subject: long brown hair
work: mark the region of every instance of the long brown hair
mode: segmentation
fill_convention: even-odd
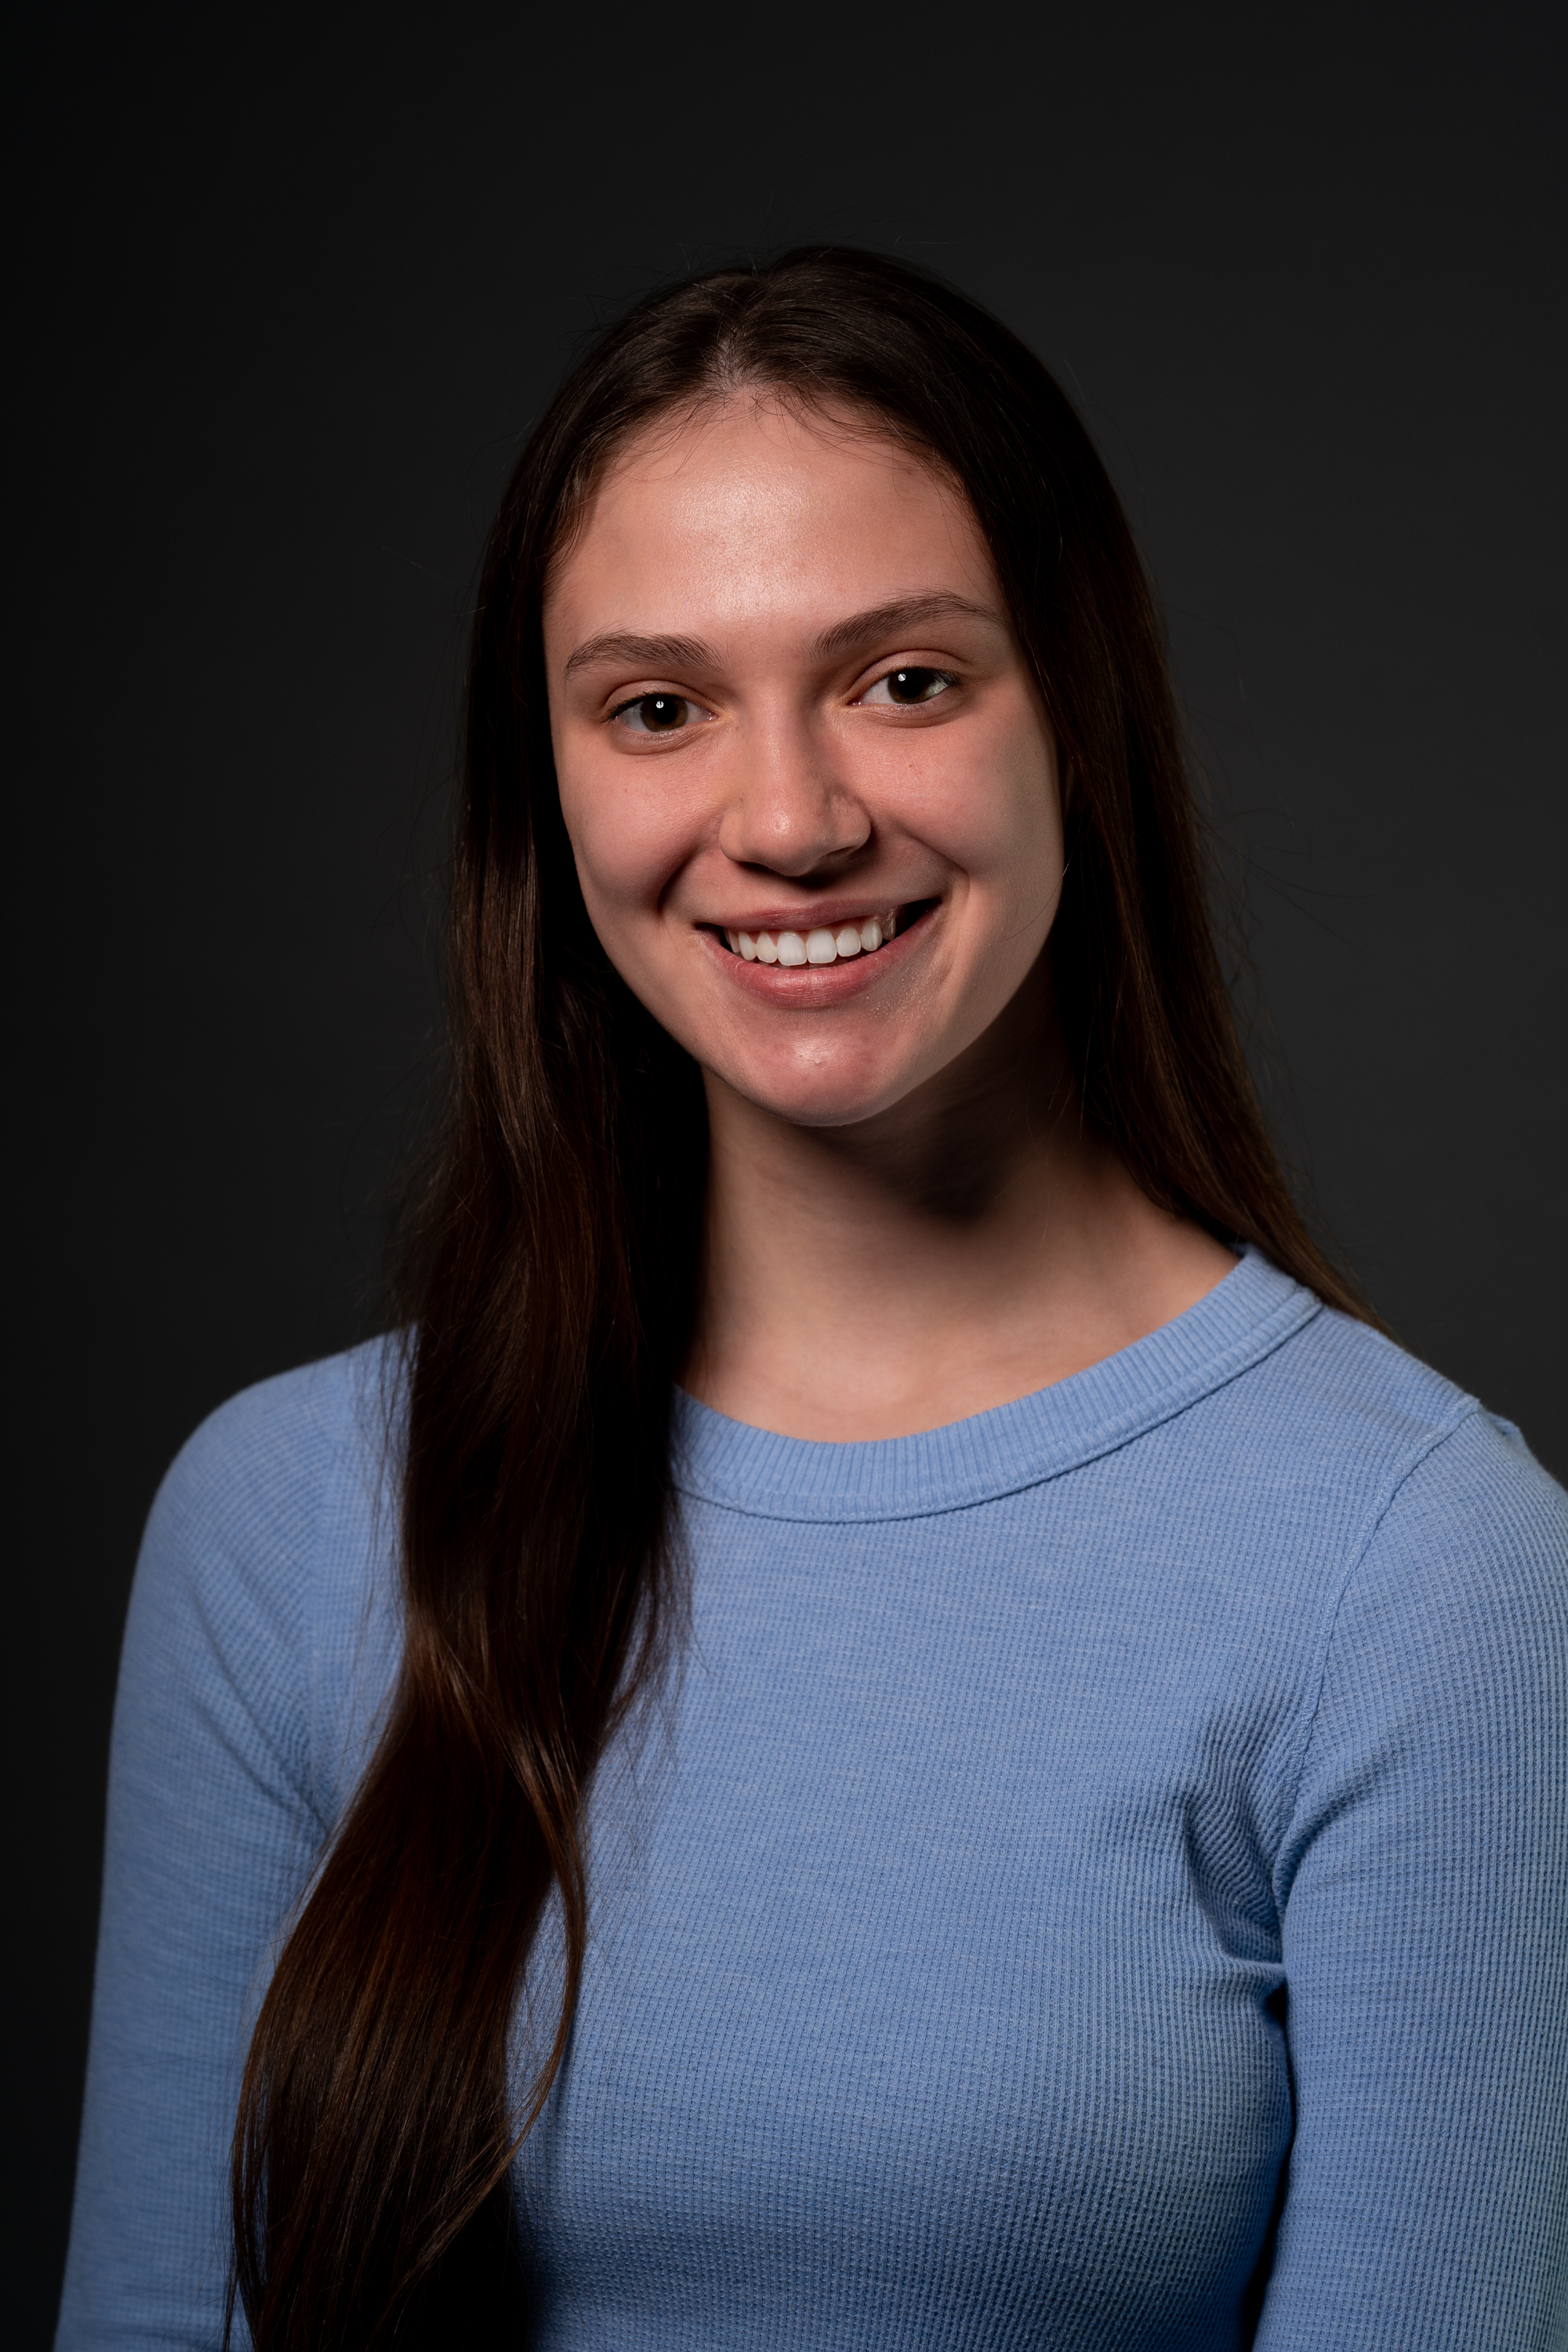
[[[233,2164],[235,2286],[259,2352],[310,2352],[519,2335],[528,2305],[508,2168],[559,2071],[585,1948],[584,1804],[596,1761],[658,1669],[679,1620],[667,1431],[694,1296],[707,1143],[698,1072],[619,982],[587,922],[560,812],[550,749],[540,621],[549,567],[610,456],[658,415],[752,384],[867,416],[961,484],[973,509],[1069,772],[1068,877],[1052,941],[1059,1003],[1084,1101],[1149,1195],[1227,1240],[1258,1242],[1279,1266],[1355,1316],[1368,1311],[1311,1240],[1284,1181],[1248,1082],[1211,934],[1196,824],[1155,606],[1115,493],[1081,424],[1047,373],[1006,329],[948,286],[889,260],[847,249],[805,249],[661,291],[608,331],[570,376],[525,447],[489,541],[474,632],[451,927],[452,1100],[439,1166],[425,1194],[407,1266],[401,1547],[405,1655],[384,1733],[276,1968],[245,2069]],[[559,1906],[561,1970],[546,1989],[552,2024],[512,2083],[514,2014],[542,1914]]]

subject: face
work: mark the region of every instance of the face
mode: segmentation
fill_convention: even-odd
[[[931,1079],[994,1023],[1039,959],[1060,894],[1062,836],[1054,740],[1009,626],[984,543],[964,501],[927,467],[852,420],[807,418],[746,394],[722,407],[662,425],[628,448],[603,482],[552,583],[543,618],[552,733],[563,814],[591,921],[612,962],[647,1009],[717,1082],[793,1123],[842,1126],[884,1111]]]

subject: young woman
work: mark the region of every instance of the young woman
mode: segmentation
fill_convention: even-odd
[[[191,1440],[154,1507],[131,1614],[120,1699],[89,2090],[60,2347],[258,2345],[266,2351],[523,2343],[613,2352],[915,2347],[1497,2352],[1557,2342],[1568,2273],[1563,2169],[1568,1807],[1568,1508],[1512,1431],[1399,1351],[1306,1235],[1258,1120],[1220,983],[1158,623],[1124,521],[1083,430],[1037,362],[944,286],[863,254],[816,250],[689,282],[635,310],[578,367],[527,446],[493,534],[476,628],[453,920],[454,1091],[443,1152],[416,1223],[402,1338],[249,1391]]]

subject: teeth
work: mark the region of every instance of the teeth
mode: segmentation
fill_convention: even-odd
[[[897,909],[869,919],[858,926],[847,923],[835,931],[826,928],[815,928],[805,934],[786,929],[774,934],[726,929],[723,934],[730,950],[746,961],[790,967],[822,966],[875,950],[896,935]]]

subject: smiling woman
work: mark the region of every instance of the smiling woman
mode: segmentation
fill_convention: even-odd
[[[448,1129],[409,1244],[405,1315],[387,1342],[236,1399],[190,1442],[154,1507],[122,1666],[92,2066],[61,2347],[251,2340],[261,2350],[529,2342],[550,2347],[942,2347],[1489,2352],[1548,2342],[1566,2284],[1557,2120],[1568,2070],[1563,1986],[1568,1511],[1517,1436],[1394,1348],[1300,1223],[1248,1089],[1208,929],[1196,833],[1153,604],[1105,472],[1057,386],[1005,331],[950,289],[868,255],[812,250],[661,293],[608,333],[566,383],[525,450],[491,540],[475,635],[452,923],[453,1083]],[[231,2147],[229,2292],[213,2217],[223,2147]]]
[[[584,900],[597,940],[635,996],[703,1071],[710,1143],[706,1310],[695,1328],[682,1385],[731,1417],[801,1438],[883,1438],[951,1423],[1068,1376],[1178,1315],[1235,1264],[1225,1244],[1150,1199],[1100,1139],[1061,1114],[1073,1095],[1043,953],[1061,899],[1065,851],[1057,737],[970,503],[953,477],[843,404],[804,405],[764,383],[656,420],[607,464],[552,572],[542,615],[554,772]],[[983,1213],[932,1219],[917,1206],[963,1094],[968,1150],[986,1171]],[[841,1346],[845,1311],[880,1334],[877,1346]]]

